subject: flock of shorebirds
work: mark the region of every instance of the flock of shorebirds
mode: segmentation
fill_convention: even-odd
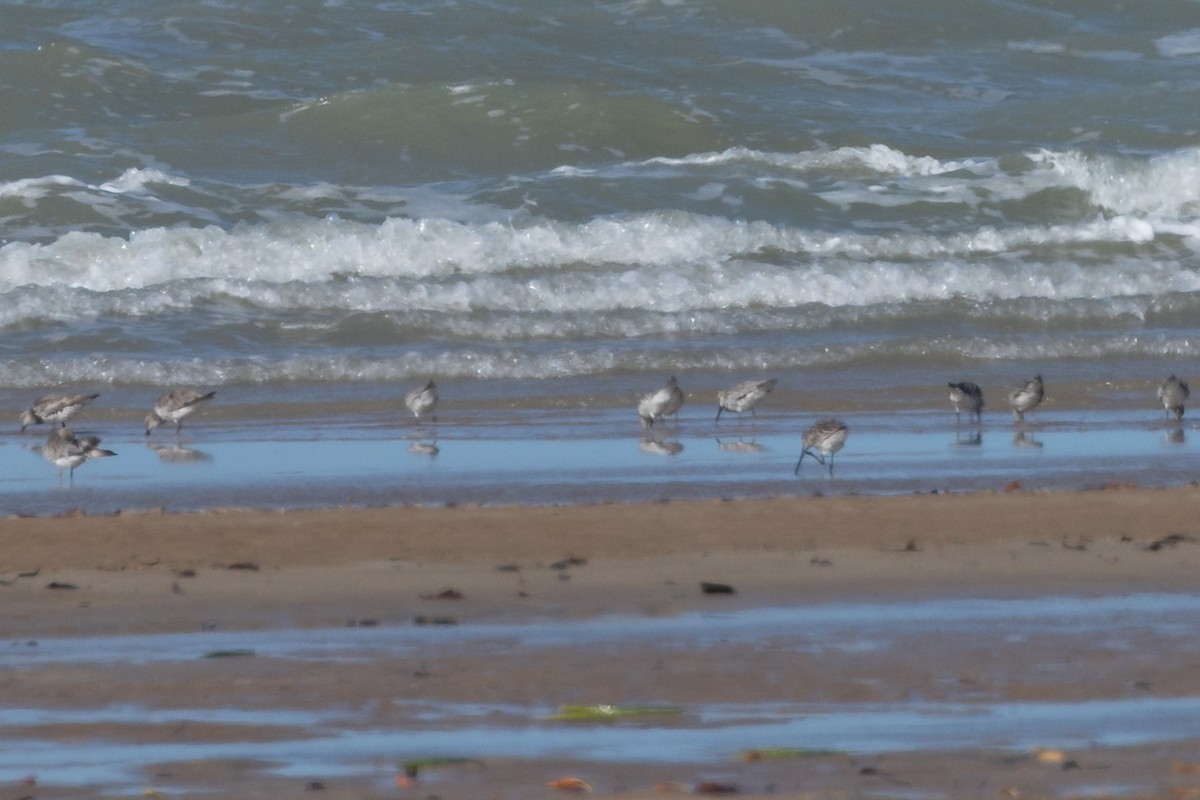
[[[63,469],[68,470],[72,483],[74,470],[89,460],[113,456],[114,452],[100,447],[100,438],[93,435],[78,436],[66,423],[100,395],[96,394],[50,394],[37,399],[20,417],[22,432],[32,425],[58,423],[41,449],[44,458],[58,468],[61,483]],[[803,432],[801,439],[802,450],[793,472],[798,475],[805,456],[810,456],[833,474],[834,457],[844,446],[849,430],[844,422],[834,417],[818,421]],[[215,391],[204,392],[189,388],[175,388],[159,397],[145,419],[145,436],[164,423],[174,423],[177,437],[181,434],[183,421],[215,396]],[[637,413],[643,427],[647,429],[665,425],[665,418],[678,414],[685,398],[676,378],[672,375],[660,388],[643,396],[637,404]],[[749,380],[717,393],[716,423],[724,412],[755,415],[757,405],[776,387],[777,379]],[[975,382],[948,382],[950,400],[960,423],[962,413],[978,424],[985,405],[982,389]],[[1026,414],[1038,406],[1046,396],[1043,380],[1039,374],[1008,393],[1007,399],[1016,423],[1022,423]],[[1172,374],[1157,388],[1157,395],[1168,417],[1181,421],[1190,392],[1188,384]],[[433,422],[439,397],[436,382],[431,380],[405,394],[405,405],[419,423],[428,416]]]
[[[63,469],[68,470],[72,484],[74,470],[89,460],[114,456],[115,452],[100,447],[100,437],[92,435],[77,435],[66,423],[100,395],[94,394],[53,394],[40,397],[20,415],[21,431],[33,425],[58,423],[59,427],[51,432],[41,450],[44,458],[58,468],[61,483]],[[145,435],[149,436],[154,429],[165,423],[175,423],[176,435],[180,434],[183,421],[216,395],[215,391],[204,393],[190,388],[176,388],[160,396],[145,418]]]
[[[798,474],[805,456],[810,456],[819,463],[827,466],[832,477],[835,454],[844,447],[849,431],[846,423],[834,417],[818,421],[803,432],[801,439],[802,450],[793,473]],[[638,404],[638,414],[644,427],[651,428],[663,422],[664,418],[677,413],[684,401],[684,395],[673,375],[661,388],[644,396]],[[717,394],[717,422],[725,411],[740,414],[748,410],[753,414],[758,403],[775,388],[776,379],[746,381]],[[976,423],[980,422],[985,403],[982,388],[973,381],[948,382],[949,396],[960,424],[963,411]],[[1039,374],[1007,393],[1007,400],[1016,424],[1024,423],[1025,414],[1036,408],[1046,398],[1043,377]],[[1172,374],[1157,388],[1157,395],[1168,416],[1181,421],[1190,392],[1188,384]]]

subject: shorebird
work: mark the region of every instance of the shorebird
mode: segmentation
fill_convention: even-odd
[[[1042,377],[1040,374],[1029,380],[1021,387],[1010,392],[1008,398],[1016,423],[1024,422],[1024,414],[1039,405],[1044,397],[1044,389]]]
[[[643,427],[652,427],[666,416],[677,413],[684,401],[684,395],[677,382],[675,377],[671,376],[661,388],[643,397],[639,402],[637,409]]]
[[[717,393],[718,409],[715,422],[719,422],[720,416],[723,411],[740,414],[748,409],[755,416],[755,407],[767,394],[771,392],[777,383],[776,378],[760,381],[747,381]]]
[[[436,423],[435,409],[438,399],[437,386],[433,380],[429,380],[427,384],[422,387],[416,388],[408,392],[405,396],[405,405],[414,415],[419,424],[423,415],[429,414]]]
[[[949,398],[954,406],[956,413],[956,420],[960,420],[962,411],[967,410],[969,414],[974,417],[977,422],[981,421],[981,412],[984,407],[984,401],[981,388],[973,382],[966,381],[962,382],[952,382],[948,383],[949,391]]]
[[[1161,385],[1157,391],[1157,396],[1163,404],[1167,416],[1174,414],[1176,420],[1181,420],[1184,414],[1184,404],[1191,393],[1186,382],[1180,380],[1172,373]]]
[[[180,435],[182,421],[199,409],[201,405],[215,396],[215,392],[202,393],[194,389],[184,388],[176,388],[161,396],[156,402],[154,407],[145,419],[145,435],[149,436],[153,429],[164,423],[174,422],[176,426],[176,436]]]
[[[845,423],[836,419],[826,419],[818,422],[806,430],[802,436],[802,452],[794,470],[794,474],[798,474],[800,466],[805,455],[809,455],[823,465],[828,461],[829,475],[833,475],[834,455],[843,447],[848,434],[848,429]]]
[[[99,448],[100,438],[96,436],[77,437],[71,428],[63,426],[52,431],[42,449],[43,457],[58,468],[60,485],[63,468],[69,469],[70,481],[73,486],[73,470],[88,460],[117,455],[113,451]]]
[[[38,398],[20,417],[22,433],[30,425],[59,422],[64,427],[67,421],[86,405],[99,396],[99,394],[91,394],[87,395],[79,394],[68,395],[64,394],[53,394]]]

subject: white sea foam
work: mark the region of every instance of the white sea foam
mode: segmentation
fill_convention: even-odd
[[[19,389],[67,385],[262,385],[308,381],[325,383],[402,382],[437,375],[445,379],[543,379],[628,372],[669,373],[673,372],[791,370],[859,364],[895,366],[900,363],[924,364],[965,358],[980,362],[1073,359],[1093,361],[1115,358],[1195,360],[1200,357],[1200,343],[1187,337],[1142,337],[1125,333],[1106,336],[1063,336],[1031,342],[1027,337],[946,336],[881,342],[781,348],[730,347],[718,348],[703,346],[659,352],[647,349],[580,348],[571,346],[534,352],[520,347],[443,349],[435,354],[414,351],[398,357],[363,357],[346,353],[268,358],[180,358],[175,360],[98,357],[0,361],[0,373],[7,388]]]
[[[20,287],[45,287],[59,303],[66,288],[101,293],[172,289],[195,300],[197,291],[230,296],[266,307],[465,311],[487,309],[563,312],[629,308],[674,311],[705,307],[784,306],[818,302],[833,306],[965,296],[990,299],[1030,295],[1056,299],[1197,290],[1200,276],[1169,261],[1127,264],[1114,255],[1106,264],[1082,269],[1070,259],[1023,263],[1014,255],[1032,248],[1152,242],[1159,223],[1124,214],[1071,225],[986,228],[941,236],[929,234],[834,234],[687,214],[645,214],[622,219],[602,219],[579,225],[545,222],[520,228],[496,224],[470,225],[444,220],[390,220],[378,226],[327,220],[222,229],[150,229],[123,239],[73,232],[48,245],[13,243],[0,248],[0,291],[11,292]],[[1173,224],[1172,234],[1198,236],[1196,225]],[[346,278],[385,279],[383,283],[354,283]],[[758,257],[764,252],[775,254],[764,264]]]
[[[1200,28],[1195,28],[1167,35],[1155,40],[1155,45],[1160,55],[1167,57],[1179,57],[1194,56],[1200,54]]]
[[[26,204],[30,204],[48,195],[53,191],[60,190],[64,187],[75,188],[86,188],[86,184],[67,176],[57,175],[50,175],[37,178],[28,178],[0,183],[0,198],[7,197],[22,199]]]
[[[102,191],[120,194],[134,193],[146,191],[150,184],[161,184],[175,186],[190,186],[190,181],[185,178],[171,175],[159,169],[147,168],[132,168],[127,170],[115,180],[100,184],[98,188]]]
[[[879,143],[864,147],[848,147],[792,153],[778,153],[761,151],[743,147],[735,147],[724,151],[696,154],[678,158],[653,158],[643,163],[676,166],[708,166],[742,162],[751,163],[798,172],[841,170],[857,170],[879,175],[935,175],[962,170],[986,170],[994,163],[989,159],[974,161],[944,161],[928,156],[913,156]]]
[[[1062,152],[1043,150],[1030,154],[1031,158],[1056,176],[1059,184],[1084,190],[1096,205],[1119,214],[1191,219],[1200,214],[1200,149],[1191,148],[1147,159],[1124,156],[1096,155],[1072,151]]]

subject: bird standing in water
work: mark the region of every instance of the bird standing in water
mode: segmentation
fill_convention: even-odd
[[[80,465],[91,459],[115,456],[116,452],[99,448],[100,438],[96,436],[77,437],[71,429],[64,426],[53,430],[42,448],[43,457],[57,467],[60,485],[64,467],[69,470],[70,484],[73,485],[73,471]]]
[[[1042,376],[1039,374],[1029,380],[1021,387],[1013,390],[1008,397],[1014,416],[1014,420],[1018,423],[1024,422],[1024,414],[1039,405],[1044,398],[1044,387]]]
[[[1165,411],[1168,416],[1173,414],[1176,420],[1182,420],[1185,411],[1184,404],[1191,393],[1186,382],[1180,380],[1172,373],[1161,385],[1157,391],[1157,396],[1164,406]]]
[[[771,392],[777,383],[777,379],[770,379],[759,381],[747,381],[725,390],[718,392],[718,411],[715,419],[718,423],[723,411],[740,414],[748,410],[755,416],[755,407],[767,394]]]
[[[967,381],[949,383],[949,398],[956,410],[956,420],[960,421],[962,411],[966,410],[971,417],[977,422],[981,422],[981,412],[984,407],[984,402],[982,390],[977,384]]]
[[[810,455],[821,464],[825,466],[827,458],[829,473],[832,478],[834,465],[834,455],[842,449],[848,435],[848,429],[845,423],[836,419],[826,419],[818,422],[806,430],[802,436],[802,452],[793,473],[798,474],[804,455]]]
[[[202,404],[212,399],[216,392],[202,393],[195,389],[177,388],[166,393],[159,398],[145,420],[145,435],[149,436],[153,429],[164,423],[176,423],[176,437],[181,434],[182,421],[200,408]]]
[[[684,395],[677,382],[675,376],[671,376],[658,390],[646,395],[639,401],[637,409],[639,417],[643,427],[649,428],[662,421],[664,417],[678,412],[684,401]]]
[[[22,433],[29,425],[58,422],[62,426],[85,406],[100,395],[98,394],[52,394],[38,398],[20,417]]]
[[[405,397],[405,405],[414,415],[419,424],[422,417],[428,414],[436,422],[435,410],[438,399],[437,385],[433,380],[429,380],[426,385],[414,389],[408,392]]]

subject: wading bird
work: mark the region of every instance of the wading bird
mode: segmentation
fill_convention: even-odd
[[[848,429],[845,423],[836,419],[826,419],[818,422],[806,430],[802,436],[802,452],[794,470],[794,474],[798,474],[800,466],[805,455],[809,455],[823,465],[828,461],[829,473],[832,477],[834,465],[834,455],[841,450],[848,435]]]
[[[760,381],[747,381],[717,393],[718,409],[715,421],[719,422],[722,411],[740,414],[749,410],[754,416],[756,406],[767,394],[771,392],[777,383],[777,379],[769,379]]]

